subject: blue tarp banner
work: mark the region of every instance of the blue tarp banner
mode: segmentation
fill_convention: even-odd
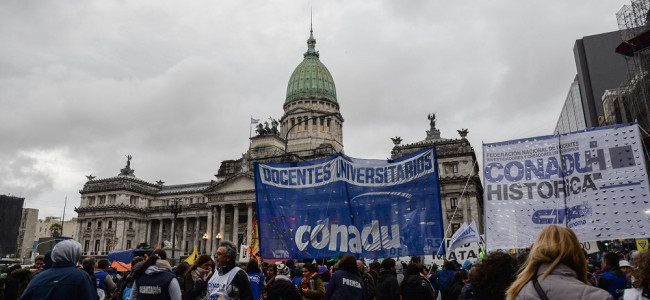
[[[324,159],[292,163],[265,164],[255,163],[255,182],[261,256],[266,259],[287,259],[326,258],[349,253],[359,257],[370,258],[427,255],[435,254],[438,250],[444,234],[435,148],[430,148],[390,161],[358,159],[339,154]]]

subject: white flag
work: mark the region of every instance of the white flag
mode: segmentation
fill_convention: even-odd
[[[476,226],[476,222],[474,220],[469,226],[465,223],[457,230],[452,237],[449,248],[449,251],[466,244],[473,242],[480,242],[481,240]]]

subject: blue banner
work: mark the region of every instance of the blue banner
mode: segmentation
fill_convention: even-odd
[[[390,161],[358,159],[339,154],[324,159],[294,163],[265,164],[255,163],[255,182],[261,256],[266,259],[285,259],[326,258],[349,253],[358,257],[371,258],[423,255],[435,254],[440,247],[444,234],[435,148],[430,148]]]

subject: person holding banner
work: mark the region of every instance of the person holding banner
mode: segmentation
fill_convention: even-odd
[[[508,300],[525,299],[614,299],[608,292],[588,284],[586,260],[581,246],[576,236],[572,230],[562,226],[548,225],[539,232],[521,272],[517,278],[507,290],[506,295]]]

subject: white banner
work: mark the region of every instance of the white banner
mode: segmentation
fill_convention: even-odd
[[[650,227],[650,215],[645,213],[649,206],[648,187],[644,155],[637,124],[627,124],[559,135],[547,136],[483,145],[484,177],[484,207],[486,223],[486,244],[488,249],[522,248],[531,245],[539,230],[550,223],[567,226],[573,230],[581,241],[593,241],[645,237]]]
[[[473,242],[481,242],[481,239],[479,235],[475,221],[473,221],[469,226],[465,223],[460,227],[452,237],[451,241],[451,245],[449,246],[448,250],[452,250],[460,246]]]

